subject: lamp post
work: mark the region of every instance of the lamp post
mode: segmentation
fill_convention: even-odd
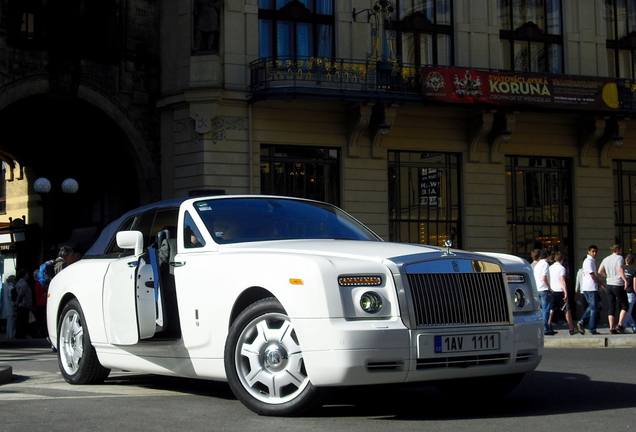
[[[373,45],[371,55],[372,59],[377,60],[381,59],[386,60],[390,59],[395,60],[394,48],[393,44],[394,36],[390,27],[391,17],[395,9],[391,0],[378,0],[371,9],[365,9],[358,11],[354,8],[352,12],[352,18],[355,23],[356,17],[363,12],[367,12],[367,22],[370,22],[371,15],[376,20],[372,32]],[[380,51],[380,33],[382,33],[382,47]],[[388,29],[384,28],[385,23],[390,24]]]
[[[44,177],[37,178],[33,185],[33,191],[41,195],[42,203],[42,230],[43,250],[46,256],[47,248],[54,247],[59,239],[52,238],[56,233],[59,234],[65,232],[62,228],[66,225],[63,220],[68,220],[69,214],[65,212],[58,214],[52,213],[57,210],[53,208],[55,203],[57,208],[68,208],[64,204],[64,200],[59,194],[59,189],[65,195],[69,195],[77,193],[79,189],[79,184],[74,178],[67,178],[62,182],[58,191],[57,199],[51,196],[54,191],[50,180]],[[51,231],[51,226],[56,226],[56,232]]]

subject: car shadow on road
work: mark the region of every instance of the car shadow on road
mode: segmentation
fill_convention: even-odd
[[[323,407],[311,413],[309,417],[364,417],[389,420],[431,420],[474,419],[533,416],[541,416],[631,408],[636,405],[636,384],[595,381],[583,374],[536,371],[526,375],[517,388],[504,398],[493,400],[480,399],[464,400],[445,395],[434,387],[354,387],[337,391],[329,396]],[[136,386],[229,400],[236,400],[227,383],[205,380],[153,375],[124,374],[112,376],[106,380],[105,385],[120,386]]]
[[[215,381],[169,376],[146,374],[123,373],[125,374],[112,374],[104,383],[104,385],[115,386],[133,386],[171,391],[173,392],[193,395],[206,396],[228,400],[236,400],[236,399],[227,383]]]
[[[323,408],[314,414],[320,417],[340,417],[359,416],[390,420],[432,420],[475,419],[530,416],[545,416],[626,408],[633,408],[636,404],[636,385],[590,380],[588,376],[580,374],[535,371],[527,375],[515,390],[505,397],[497,400],[476,399],[470,400],[447,396],[434,387],[386,388],[352,388],[336,393]]]

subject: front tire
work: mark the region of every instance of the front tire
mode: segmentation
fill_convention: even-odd
[[[311,383],[305,369],[302,351],[293,326],[282,305],[274,298],[267,298],[254,303],[242,312],[231,326],[225,348],[225,368],[229,384],[236,397],[248,408],[260,415],[285,416],[293,416],[302,414],[320,405],[324,394],[323,390],[315,388]]]
[[[71,384],[94,384],[103,382],[109,375],[110,369],[104,368],[99,362],[94,348],[91,343],[82,308],[77,300],[73,299],[67,303],[63,309],[58,325],[58,363],[64,379]]]

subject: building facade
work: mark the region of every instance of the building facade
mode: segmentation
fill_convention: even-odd
[[[388,240],[440,245],[448,238],[463,249],[508,252],[527,258],[533,249],[548,247],[563,251],[575,269],[592,243],[604,250],[618,240],[630,251],[634,246],[634,194],[632,180],[635,150],[632,95],[635,11],[630,3],[608,0],[358,1],[227,0],[223,2],[164,2],[161,26],[162,42],[162,184],[164,196],[183,195],[194,189],[220,189],[227,193],[268,193],[302,196],[329,201],[344,207]],[[206,50],[198,45],[201,3],[212,9],[219,35]]]
[[[35,128],[26,146],[14,138],[1,145],[9,172],[23,166],[28,186],[38,177],[78,177],[80,191],[65,204],[81,211],[68,228],[96,230],[126,206],[158,199],[207,193],[282,194],[329,201],[347,210],[387,240],[438,245],[447,240],[464,249],[512,253],[528,259],[532,249],[548,247],[561,250],[569,257],[571,270],[579,266],[590,243],[604,250],[619,240],[630,252],[636,243],[636,205],[635,201],[636,145],[633,96],[636,13],[633,3],[614,0],[422,0],[138,0],[2,1],[2,73],[0,77],[0,122],[11,130],[30,128],[27,119],[47,120],[45,129]],[[42,208],[42,219],[28,221],[48,226],[47,213],[59,226],[60,207],[31,191],[7,203],[7,216],[20,217]],[[43,159],[58,161],[54,169],[34,155],[48,142],[71,135],[70,147],[50,149]],[[70,167],[85,166],[90,165],[76,175]],[[30,5],[30,12],[16,5]]]

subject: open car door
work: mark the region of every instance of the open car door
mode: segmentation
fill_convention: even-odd
[[[108,342],[117,345],[133,345],[144,339],[152,338],[155,334],[162,319],[158,315],[161,309],[160,298],[161,283],[156,248],[143,249],[143,237],[140,231],[123,231],[117,234],[117,241],[121,248],[135,250],[134,255],[122,257],[112,262],[108,269],[104,282],[103,299],[106,334]]]

